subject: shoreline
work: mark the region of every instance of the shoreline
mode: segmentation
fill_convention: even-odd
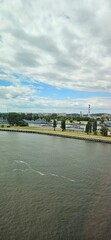
[[[91,135],[87,136],[89,135],[84,136],[74,135],[74,133],[73,131],[73,135],[69,135],[66,131],[64,132],[56,133],[56,131],[54,131],[54,133],[50,131],[48,132],[45,128],[45,132],[44,132],[41,130],[32,130],[28,129],[30,130],[24,129],[12,129],[0,128],[0,131],[11,132],[20,132],[25,133],[38,134],[52,136],[67,138],[72,139],[82,140],[94,142],[106,143],[111,144],[111,140],[104,139],[100,139],[99,136],[97,139],[96,135],[94,138],[94,134],[92,138]]]

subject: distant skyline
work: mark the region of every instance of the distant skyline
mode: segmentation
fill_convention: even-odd
[[[88,104],[91,104],[91,113],[111,113],[111,23],[111,0],[68,0],[47,0],[43,1],[37,0],[0,0],[0,87],[0,112],[34,112],[80,113],[81,110],[84,114],[88,114]]]

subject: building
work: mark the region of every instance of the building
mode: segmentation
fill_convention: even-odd
[[[33,125],[46,124],[46,121],[40,118],[34,121],[35,120],[28,120],[24,119],[24,122],[28,123],[29,126]]]
[[[7,124],[8,123],[7,120],[2,117],[0,117],[0,124]]]
[[[105,126],[109,128],[111,128],[111,121],[104,121]]]

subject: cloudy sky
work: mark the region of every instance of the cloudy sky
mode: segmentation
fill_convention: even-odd
[[[0,112],[12,111],[23,112],[65,112],[70,113],[82,111],[84,113],[88,113],[88,104],[91,104],[91,112],[107,112],[111,113],[111,0],[105,0],[37,0],[0,0]]]

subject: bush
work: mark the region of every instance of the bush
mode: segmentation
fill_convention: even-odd
[[[19,126],[22,126],[20,127],[24,126],[28,126],[28,123],[23,121],[21,121],[19,122]]]
[[[98,135],[98,132],[96,131],[94,131],[94,135]]]
[[[106,126],[102,125],[100,131],[102,136],[107,136],[108,132],[108,128]]]

